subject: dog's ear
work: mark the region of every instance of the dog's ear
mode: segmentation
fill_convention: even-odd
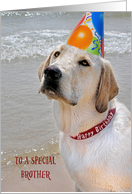
[[[42,76],[43,78],[44,70],[45,68],[49,66],[51,56],[53,52],[53,50],[48,57],[43,61],[38,70],[38,76],[41,83]]]
[[[115,77],[113,73],[113,71],[108,61],[103,59],[102,60],[102,69],[100,79],[98,86],[96,97],[96,101],[95,105],[96,109],[99,113],[102,113],[106,111],[108,107],[108,102],[114,98],[118,93],[119,88],[118,87]]]

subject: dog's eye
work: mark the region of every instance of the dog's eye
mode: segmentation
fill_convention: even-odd
[[[79,64],[85,66],[90,66],[88,62],[86,61],[88,60],[86,60],[79,61]]]
[[[60,52],[58,51],[54,53],[54,56],[57,57],[60,55]]]

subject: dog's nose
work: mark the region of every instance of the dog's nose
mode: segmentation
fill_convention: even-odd
[[[50,67],[45,68],[44,72],[45,78],[49,79],[56,80],[60,78],[61,78],[62,74],[59,68],[54,66],[50,66]]]

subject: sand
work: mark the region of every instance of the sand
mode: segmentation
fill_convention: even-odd
[[[15,170],[10,171],[10,173],[6,175],[4,179],[1,182],[1,192],[74,192],[74,183],[69,174],[67,170],[61,157],[62,156],[57,156],[55,159],[55,161],[56,165],[49,165],[51,164],[45,165],[31,165],[31,164],[24,166],[20,168],[16,167]],[[31,171],[38,170],[50,172],[49,179],[47,175],[47,178],[32,178],[29,180],[26,178],[21,178],[21,170],[27,171]],[[50,179],[51,177],[51,181]]]

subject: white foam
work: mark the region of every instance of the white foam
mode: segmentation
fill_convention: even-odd
[[[3,37],[1,37],[1,60],[6,60],[10,61],[11,60],[21,58],[19,59],[26,58],[30,58],[30,57],[34,58],[42,56],[46,56],[51,52],[53,48],[59,44],[63,43],[67,36],[70,32],[69,30],[42,30],[38,31],[22,31],[21,33],[17,34],[13,34]]]
[[[14,59],[33,58],[40,57],[44,57],[48,55],[52,50],[54,47],[60,44],[64,43],[67,37],[70,33],[70,30],[61,30],[53,29],[55,30],[50,30],[45,30],[25,31],[21,31],[21,33],[17,34],[11,34],[4,37],[1,37],[1,60],[7,60],[9,61]],[[105,44],[104,50],[106,54],[116,54],[131,53],[131,34],[130,32],[126,33],[122,33],[117,31],[105,31],[104,36],[104,46]]]

